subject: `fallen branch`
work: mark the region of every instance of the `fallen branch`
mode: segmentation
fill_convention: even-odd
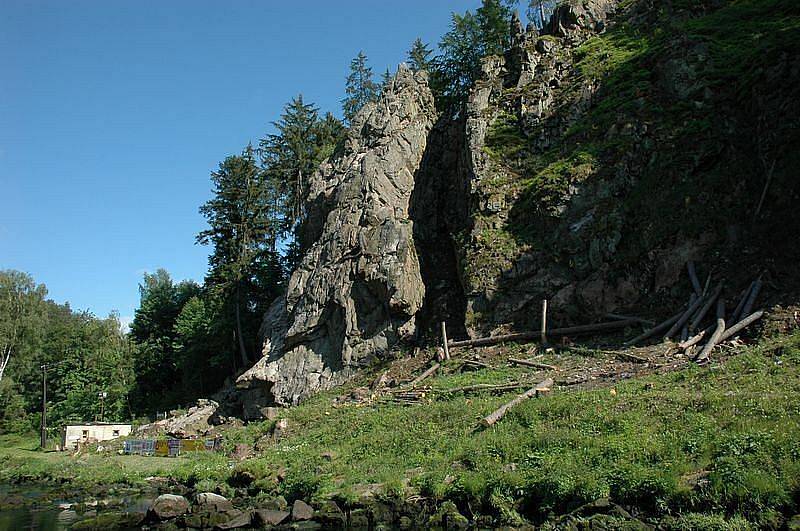
[[[698,363],[702,363],[708,360],[709,355],[713,349],[720,341],[725,330],[725,319],[717,319],[716,329],[709,340],[694,360]]]
[[[675,323],[683,315],[682,311],[658,325],[636,337],[624,343],[625,346],[630,346],[649,338],[665,330]]]
[[[449,348],[465,347],[487,346],[514,341],[528,341],[538,339],[541,335],[540,329],[535,331],[509,334],[459,341],[449,341]],[[547,332],[549,336],[578,335],[597,332],[620,329],[635,323],[633,320],[621,320],[617,321],[571,327],[551,329]]]
[[[433,365],[419,376],[416,378],[409,384],[409,388],[413,388],[421,382],[436,372],[440,367],[440,363],[436,363]]]
[[[553,379],[548,378],[506,404],[505,404],[486,417],[482,419],[481,424],[485,427],[491,426],[504,417],[508,410],[534,396],[550,391],[554,383]]]
[[[557,371],[558,367],[551,365],[530,360],[519,359],[513,358],[509,358],[509,362],[513,364],[527,366],[531,367]]]

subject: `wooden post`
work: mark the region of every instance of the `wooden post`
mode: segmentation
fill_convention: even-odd
[[[542,302],[541,328],[541,342],[543,346],[548,344],[547,337],[547,299],[544,299]]]
[[[47,397],[47,381],[46,377],[47,365],[43,364],[41,367],[42,371],[42,407],[41,430],[41,438],[40,443],[42,450],[46,449],[47,439],[46,428],[47,430],[47,423],[46,419],[47,415],[46,405]]]
[[[449,360],[450,358],[446,328],[446,324],[443,320],[441,323],[442,336],[445,360]]]

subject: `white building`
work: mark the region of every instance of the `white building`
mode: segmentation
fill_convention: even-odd
[[[62,435],[62,448],[66,450],[73,450],[77,448],[79,444],[91,443],[105,441],[129,435],[132,430],[132,424],[96,423],[74,424],[67,425],[63,428]]]

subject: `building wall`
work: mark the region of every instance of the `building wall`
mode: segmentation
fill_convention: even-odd
[[[88,441],[97,442],[109,440],[128,435],[131,433],[133,427],[129,424],[106,424],[102,425],[69,425],[65,427],[62,442],[65,449],[72,448],[76,448],[79,443],[84,443]]]

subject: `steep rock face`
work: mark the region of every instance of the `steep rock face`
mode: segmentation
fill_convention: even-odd
[[[340,383],[350,377],[356,369],[402,340],[413,338],[417,332],[415,317],[423,305],[425,289],[414,239],[414,224],[409,214],[416,175],[426,149],[428,135],[436,120],[433,96],[428,88],[426,75],[401,66],[390,88],[377,103],[367,105],[354,120],[341,156],[324,164],[312,179],[308,201],[309,218],[304,228],[304,239],[308,247],[298,268],[291,277],[285,301],[279,301],[268,314],[263,330],[268,339],[263,358],[236,382],[241,388],[261,388],[264,397],[282,405],[295,404],[308,395]]]
[[[786,227],[796,225],[798,189],[791,168],[796,165],[798,64],[786,21],[765,4],[754,18],[735,2],[709,0],[668,5],[650,0],[618,3],[606,0],[573,0],[558,8],[542,35],[512,25],[513,47],[504,57],[488,57],[467,106],[466,142],[470,167],[470,230],[460,249],[467,303],[467,330],[481,334],[499,327],[527,330],[537,325],[541,299],[547,298],[553,322],[567,324],[597,318],[608,312],[640,311],[657,315],[685,300],[685,264],[689,259],[715,267],[714,278],[725,276],[730,285],[740,286],[766,265],[786,283],[796,282],[788,258],[798,252],[781,243]],[[758,212],[759,198],[765,193],[772,198],[770,210]],[[752,21],[740,26],[730,22],[746,16]],[[786,26],[784,34],[768,29]]]

